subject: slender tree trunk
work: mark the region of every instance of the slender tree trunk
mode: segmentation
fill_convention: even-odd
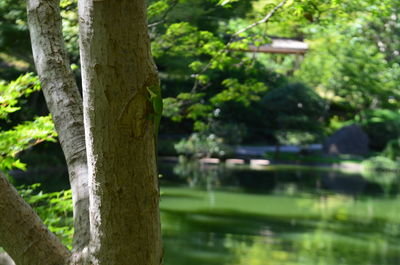
[[[62,148],[67,162],[73,198],[74,210],[74,229],[75,229],[73,246],[74,246],[75,259],[80,259],[80,253],[89,244],[89,217],[88,210],[89,206],[87,176],[87,163],[83,119],[83,112],[82,99],[79,93],[74,77],[72,73],[64,46],[64,42],[61,29],[61,20],[59,4],[59,0],[28,0],[27,5],[29,26],[35,65],[40,78],[42,88],[49,109],[52,115]]]
[[[61,243],[57,237],[48,230],[37,215],[32,209],[19,195],[15,189],[0,172],[0,244],[14,260],[17,265],[62,265],[67,264],[70,254],[66,247]]]
[[[79,0],[79,12],[85,128],[89,170],[89,180],[92,265],[158,265],[162,263],[162,254],[159,211],[159,194],[156,173],[154,142],[154,124],[150,118],[152,107],[149,101],[147,87],[155,85],[159,82],[155,66],[150,53],[150,45],[147,27],[145,0],[95,1]]]

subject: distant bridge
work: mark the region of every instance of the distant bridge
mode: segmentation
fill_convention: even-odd
[[[303,41],[294,39],[276,38],[271,38],[272,43],[261,45],[262,46],[249,45],[248,49],[247,49],[243,51],[251,52],[264,53],[287,54],[295,54],[304,55],[309,49],[309,48],[308,44]]]

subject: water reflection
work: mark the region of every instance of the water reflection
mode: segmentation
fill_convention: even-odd
[[[350,264],[371,264],[388,265],[400,264],[400,198],[397,194],[398,188],[398,176],[387,178],[383,182],[376,176],[372,178],[358,175],[346,175],[336,171],[291,168],[289,169],[278,168],[264,171],[254,171],[244,167],[233,169],[215,166],[181,164],[177,165],[166,164],[161,167],[165,175],[162,185],[163,194],[161,202],[164,239],[166,251],[165,257],[166,265],[182,265],[186,264],[203,265],[244,265],[273,264],[298,265],[319,264],[323,265]]]

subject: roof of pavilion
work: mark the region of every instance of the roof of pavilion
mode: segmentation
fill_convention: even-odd
[[[303,41],[294,39],[277,38],[273,37],[275,38],[271,38],[271,43],[262,45],[261,46],[249,45],[248,49],[244,50],[249,52],[266,53],[290,54],[305,54],[308,50],[309,49],[308,44]]]

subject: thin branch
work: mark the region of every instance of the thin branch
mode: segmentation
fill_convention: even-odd
[[[262,19],[240,30],[233,34],[233,38],[234,37],[246,31],[259,25],[260,24],[266,23],[283,5],[288,1],[286,0],[284,0],[273,9]]]
[[[165,22],[167,17],[172,10],[174,9],[177,4],[178,4],[179,0],[174,0],[171,5],[165,12],[159,21],[149,24],[148,23],[148,28],[151,28],[156,26]]]
[[[74,76],[71,70],[66,50],[62,33],[62,19],[60,13],[59,0],[27,0],[27,14],[33,54],[37,72],[40,78],[42,90],[53,119],[67,163],[72,193],[74,208],[74,230],[73,249],[74,255],[82,252],[89,243],[90,239],[89,228],[89,202],[87,164],[84,129],[83,124],[83,105],[81,96]]]

